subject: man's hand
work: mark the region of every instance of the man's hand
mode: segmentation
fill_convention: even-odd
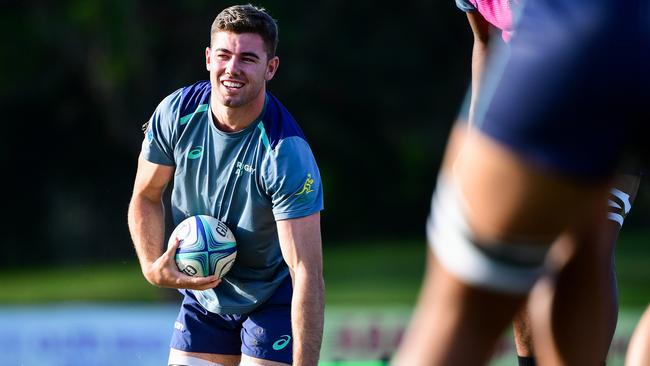
[[[174,237],[173,242],[161,256],[148,266],[144,273],[147,280],[152,284],[159,287],[183,289],[204,290],[216,287],[222,281],[215,275],[211,275],[206,277],[190,276],[180,272],[174,259],[176,251],[180,244],[180,240]]]

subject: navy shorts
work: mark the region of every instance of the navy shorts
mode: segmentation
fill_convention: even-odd
[[[528,0],[522,8],[514,35],[509,45],[491,57],[477,104],[476,125],[487,135],[503,144],[537,165],[577,177],[592,180],[605,179],[612,175],[626,157],[647,157],[650,153],[644,126],[650,122],[648,105],[650,96],[650,0]]]
[[[291,308],[292,288],[291,279],[288,275],[274,294],[264,303],[248,314],[215,314],[204,309],[197,301],[190,291],[186,291],[179,314],[176,321],[170,347],[176,349],[189,352],[235,355],[244,354],[252,357],[292,364],[292,354]]]

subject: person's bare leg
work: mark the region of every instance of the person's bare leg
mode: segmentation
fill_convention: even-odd
[[[593,214],[580,229],[575,229],[562,236],[560,245],[565,245],[572,254],[554,279],[534,294],[533,301],[538,298],[552,299],[541,312],[548,315],[541,318],[535,325],[540,337],[545,337],[553,341],[534,347],[547,355],[547,362],[559,365],[589,364],[600,365],[606,360],[616,326],[618,311],[618,296],[614,263],[614,251],[620,228],[620,224],[607,217]],[[614,187],[629,196],[627,203],[631,205],[634,201],[640,180],[639,176],[627,175],[617,177]],[[590,363],[584,362],[591,359]]]
[[[606,254],[608,248],[600,248],[590,247],[608,243],[605,235],[601,238],[588,240],[572,257],[556,276],[545,279],[545,285],[534,291],[530,300],[538,304],[537,311],[544,314],[536,323],[535,328],[537,332],[534,338],[543,337],[548,340],[542,345],[533,346],[533,336],[530,315],[531,309],[526,308],[520,312],[513,322],[514,335],[518,356],[535,357],[534,348],[547,355],[546,362],[550,362],[548,355],[553,355],[551,364],[558,365],[564,364],[569,365],[576,364],[571,360],[584,360],[590,358],[600,360],[598,365],[605,361],[616,326],[618,309],[616,278],[612,263],[612,253]],[[583,344],[591,344],[584,348]]]
[[[605,244],[599,239],[593,239],[578,249],[556,276],[545,279],[544,285],[538,286],[531,297],[535,346],[539,365],[601,365],[606,359],[616,323],[617,313],[617,295],[616,284],[612,266],[603,257],[603,250],[594,246]],[[611,262],[611,254],[607,259]]]
[[[516,352],[519,357],[534,357],[534,351],[533,334],[531,321],[527,302],[515,315],[513,322],[513,335]]]
[[[601,365],[606,359],[616,325],[618,309],[616,280],[613,265],[613,251],[618,231],[615,223],[603,221],[577,233],[569,233],[564,235],[557,245],[563,245],[572,251],[568,260],[555,276],[548,277],[531,295],[531,302],[537,307],[527,310],[536,314],[534,325],[531,329],[536,330],[533,337],[523,331],[516,335],[525,350],[534,339],[540,338],[542,342],[535,342],[535,355],[545,355],[537,357],[537,364],[544,365]]]
[[[606,187],[585,185],[537,170],[508,150],[477,132],[456,127],[453,132],[443,168],[443,174],[447,174],[461,193],[467,208],[467,222],[477,243],[524,242],[532,244],[549,245],[567,225],[580,222],[584,212],[605,212]],[[425,283],[420,302],[429,308],[429,313],[413,328],[408,330],[394,361],[394,365],[478,365],[486,363],[499,336],[508,325],[526,297],[526,292],[518,295],[478,288],[461,280],[444,267],[435,265],[431,277]],[[459,146],[464,147],[459,155],[455,153]],[[421,339],[428,336],[428,346],[424,349],[426,342]],[[414,360],[409,364],[407,357]],[[410,338],[418,341],[409,342]]]
[[[471,289],[468,294],[467,287],[445,271],[436,261],[434,256],[429,251],[427,263],[427,269],[418,302],[400,347],[391,364],[404,366],[433,365],[478,365],[477,360],[488,360],[497,339],[510,319],[509,313],[521,305],[522,296],[496,295],[481,289]],[[436,348],[443,349],[454,357],[441,358],[439,353],[432,352],[435,344]],[[483,339],[493,339],[485,343]],[[463,342],[454,342],[460,338]],[[456,300],[462,296],[463,301]]]
[[[637,325],[630,340],[625,360],[625,366],[646,366],[650,365],[650,306],[649,304]]]
[[[172,348],[170,350],[168,364],[171,366],[181,366],[191,364],[198,364],[216,366],[238,366],[241,359],[241,355],[228,355],[204,353],[188,352]]]

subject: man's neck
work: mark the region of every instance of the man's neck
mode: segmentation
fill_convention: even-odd
[[[251,124],[262,112],[265,103],[266,93],[261,93],[260,96],[246,105],[238,107],[228,107],[220,103],[212,95],[210,103],[213,116],[213,121],[217,128],[225,132],[235,132],[243,130]]]

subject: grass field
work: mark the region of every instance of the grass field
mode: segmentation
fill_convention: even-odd
[[[337,305],[365,305],[372,304],[395,305],[412,304],[415,300],[423,270],[425,249],[424,242],[410,241],[373,241],[325,244],[324,249],[324,269],[327,287],[327,303]],[[0,304],[38,303],[68,301],[95,302],[157,302],[175,298],[175,291],[155,288],[146,282],[135,258],[118,263],[99,263],[69,266],[58,266],[23,269],[8,269],[0,270],[3,291],[0,291]]]
[[[423,240],[372,240],[349,242],[324,243],[324,271],[327,289],[327,305],[360,305],[367,306],[412,305],[416,298],[424,268],[426,248]],[[145,282],[135,258],[119,263],[99,263],[71,266],[57,266],[22,269],[0,269],[0,282],[2,286],[0,293],[0,304],[37,303],[67,301],[100,302],[157,302],[175,298],[174,291],[157,289]],[[624,230],[619,241],[616,260],[621,307],[644,307],[650,299],[650,232],[628,232]]]
[[[399,334],[398,327],[406,321],[417,296],[424,268],[426,251],[424,240],[392,240],[386,239],[349,242],[324,243],[324,270],[327,290],[326,327],[325,340],[331,342],[344,330],[359,334],[361,344],[351,343],[353,347],[371,347],[365,340],[377,332],[377,323],[391,334]],[[178,296],[177,291],[154,288],[143,279],[136,258],[118,263],[99,263],[71,266],[58,266],[24,269],[0,269],[0,305],[42,304],[68,302],[101,303],[146,303],[177,302]],[[623,339],[628,336],[640,312],[650,300],[650,232],[633,232],[624,230],[618,243],[616,260],[619,283],[621,315],[619,326]],[[496,360],[491,366],[512,364],[512,354],[506,352],[501,361]],[[331,354],[337,350],[338,344],[328,345]],[[353,365],[348,363],[326,363],[322,365]],[[613,365],[622,364],[620,360],[607,363]],[[624,351],[623,345],[619,345],[619,354]],[[378,365],[371,362],[360,365]]]

